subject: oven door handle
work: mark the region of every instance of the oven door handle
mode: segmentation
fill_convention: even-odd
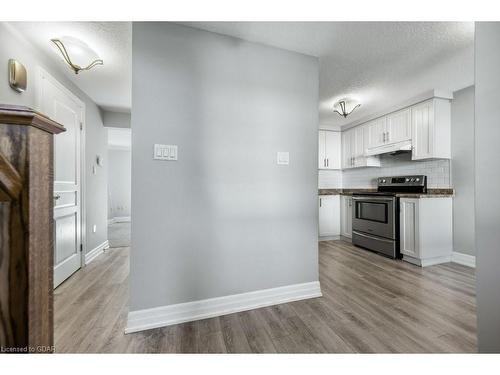
[[[357,197],[353,197],[352,199],[354,200],[373,201],[385,201],[390,202],[394,201],[394,198],[392,197],[387,198],[387,197],[366,196],[361,197],[361,196]]]
[[[363,237],[376,240],[379,241],[388,243],[392,243],[395,241],[393,240],[386,239],[376,236],[372,236],[358,232],[358,231],[353,230],[352,233],[357,235]]]

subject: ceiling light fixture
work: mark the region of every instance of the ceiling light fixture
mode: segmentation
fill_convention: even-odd
[[[342,99],[335,103],[333,107],[335,112],[341,116],[345,118],[351,114],[356,108],[360,107],[361,104],[355,104],[354,102],[350,101],[347,99]]]
[[[65,36],[60,38],[52,39],[51,40],[60,52],[64,60],[76,74],[84,70],[89,70],[98,65],[103,65],[103,60],[99,58],[96,52],[90,48],[87,44],[76,38]]]

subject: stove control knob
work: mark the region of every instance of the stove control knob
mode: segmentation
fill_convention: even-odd
[[[409,182],[410,180],[411,179],[407,178],[406,177],[405,182]]]
[[[384,179],[382,179],[382,183],[386,183],[386,180]]]
[[[415,180],[416,179],[412,178],[411,177],[410,182],[414,182]]]
[[[420,181],[420,178],[416,178],[415,181],[418,182]]]

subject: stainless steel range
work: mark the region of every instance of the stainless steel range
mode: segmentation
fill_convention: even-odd
[[[353,195],[352,243],[356,245],[379,253],[392,258],[400,258],[399,245],[399,205],[397,193],[426,193],[427,189],[427,178],[423,175],[413,175],[411,176],[406,176],[384,177],[378,178],[378,187],[377,192],[363,193],[354,193]]]

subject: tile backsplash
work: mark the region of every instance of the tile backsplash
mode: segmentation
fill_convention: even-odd
[[[335,188],[342,188],[342,170],[318,170],[318,188],[322,189]]]
[[[330,171],[320,170],[318,173],[318,188],[363,188],[376,187],[377,183],[376,179],[383,176],[412,175],[420,174],[428,176],[428,187],[433,188],[451,188],[451,177],[450,160],[435,160],[411,161],[411,153],[393,156],[387,155],[380,155],[381,167],[361,168],[338,171]]]
[[[342,173],[342,187],[357,188],[376,187],[377,183],[376,178],[384,176],[415,175],[419,174],[427,176],[427,186],[431,188],[449,188],[451,183],[450,168],[450,160],[436,160],[412,161],[410,153],[393,156],[387,155],[380,155],[381,167],[364,168],[345,170]]]

